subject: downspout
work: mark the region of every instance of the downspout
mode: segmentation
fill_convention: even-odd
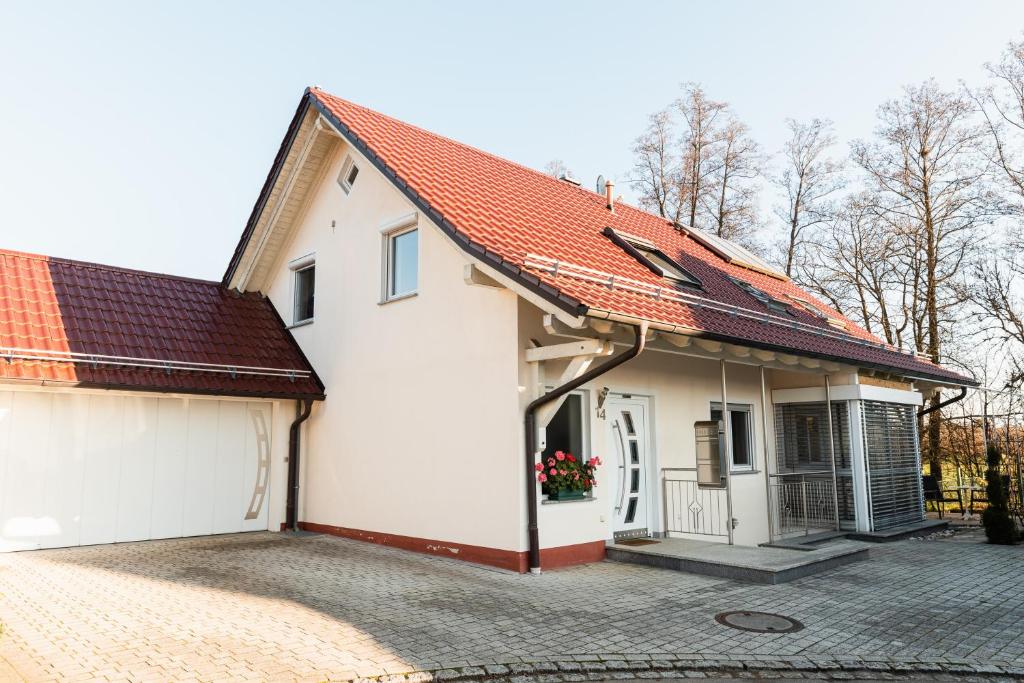
[[[960,401],[967,395],[967,386],[961,386],[959,394],[936,405],[918,411],[917,416],[920,418],[927,414],[940,409],[949,405]]]
[[[537,446],[536,409],[576,389],[637,356],[643,351],[648,327],[647,322],[634,327],[635,340],[631,349],[570,381],[544,394],[526,405],[524,418],[525,430],[525,457],[527,500],[529,556],[530,573],[540,573],[540,550],[538,521],[536,473],[535,469]]]
[[[289,433],[286,516],[286,529],[292,531],[298,531],[297,508],[299,488],[300,426],[309,418],[313,403],[311,399],[303,399],[297,405],[297,417],[291,424]]]

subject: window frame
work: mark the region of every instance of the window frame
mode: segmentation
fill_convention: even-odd
[[[310,324],[315,321],[316,311],[316,261],[315,254],[309,254],[289,262],[289,268],[291,272],[292,308],[291,316],[292,320],[291,328]],[[301,273],[313,270],[312,299],[312,315],[305,318],[298,318],[300,306],[299,298],[300,294],[299,279]]]
[[[602,232],[605,236],[653,273],[677,285],[692,289],[703,289],[701,281],[675,260],[666,254],[654,244],[641,238],[618,231],[610,227],[606,227]],[[678,272],[669,272],[650,257],[663,261]]]
[[[741,279],[731,276],[727,276],[732,283],[759,302],[763,304],[768,308],[770,312],[782,313],[793,316],[793,306],[772,296],[751,283]]]
[[[756,433],[754,404],[748,404],[728,402],[728,410],[730,414],[728,422],[723,428],[731,428],[733,423],[732,413],[741,412],[746,414],[747,427],[746,431],[747,451],[749,455],[749,464],[736,464],[735,459],[735,445],[733,439],[729,439],[730,452],[723,457],[727,458],[731,473],[744,474],[757,472]],[[713,420],[712,413],[716,410],[721,411],[721,401],[711,401],[709,412],[709,419]],[[719,422],[725,422],[724,418]]]
[[[350,194],[354,186],[355,180],[350,181],[349,178],[353,169],[356,171],[357,177],[361,172],[360,167],[356,164],[354,159],[351,155],[347,155],[337,179],[338,184],[346,194]]]
[[[566,393],[567,401],[569,396],[579,397],[580,437],[582,453],[573,453],[574,456],[583,461],[591,457],[592,449],[592,430],[590,406],[590,392],[584,389],[579,389]],[[551,447],[547,441],[547,435],[545,426],[545,441],[544,448],[540,450],[537,462],[544,462],[545,452]],[[555,505],[567,503],[580,502],[579,500],[555,501],[545,499],[540,504],[545,505]],[[592,489],[582,500],[587,501],[597,500]],[[554,387],[547,384],[545,391],[551,391]],[[537,481],[538,490],[543,490],[543,486]],[[564,407],[565,403],[559,407],[559,411]],[[557,410],[551,420],[558,414]]]
[[[413,213],[390,223],[381,228],[382,243],[381,250],[381,278],[380,305],[417,296],[420,289],[420,242],[418,234],[418,213]],[[415,253],[416,269],[416,278],[415,287],[410,291],[399,293],[392,292],[392,284],[395,254],[394,243],[397,238],[413,232],[417,232],[417,240]]]

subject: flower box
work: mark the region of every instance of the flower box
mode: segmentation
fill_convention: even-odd
[[[542,486],[542,490],[550,501],[564,501],[585,499],[596,483],[596,468],[601,465],[600,458],[593,457],[585,461],[581,461],[569,453],[558,451],[543,462],[536,463],[537,479]]]
[[[583,500],[586,496],[586,492],[582,490],[558,489],[560,490],[548,492],[548,499],[554,501]]]

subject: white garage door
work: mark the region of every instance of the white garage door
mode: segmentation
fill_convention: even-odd
[[[271,430],[271,403],[262,402],[38,391],[0,391],[0,551],[96,544],[267,529]]]

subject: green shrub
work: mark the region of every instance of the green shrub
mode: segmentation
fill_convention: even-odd
[[[1020,540],[1020,534],[1015,521],[1010,514],[1007,497],[1000,468],[1001,454],[997,446],[993,444],[989,446],[987,453],[987,468],[986,472],[988,507],[982,514],[982,520],[989,543],[998,544],[1014,544]]]

